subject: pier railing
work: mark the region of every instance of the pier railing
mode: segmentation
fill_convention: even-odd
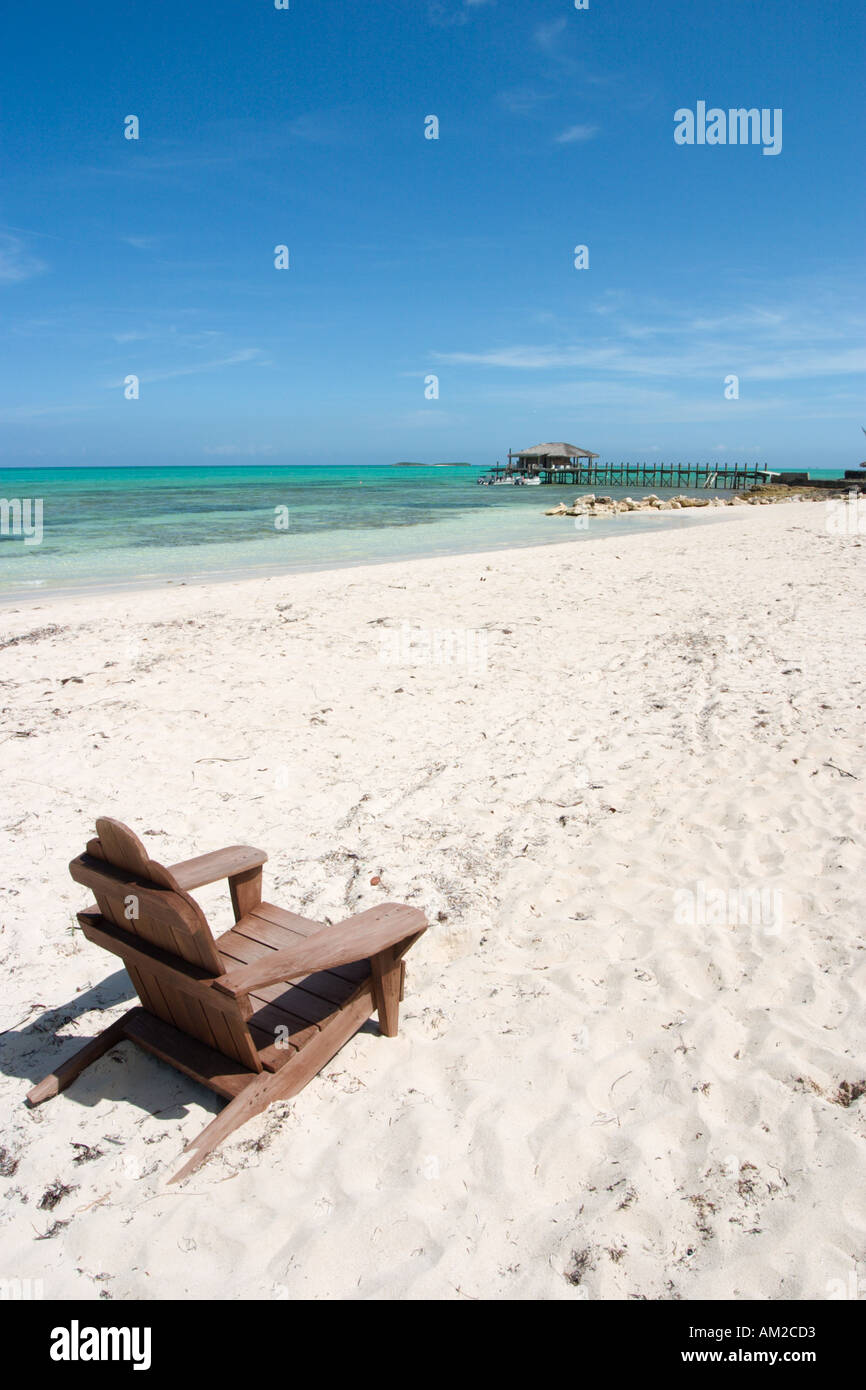
[[[724,468],[714,464],[612,463],[591,462],[561,466],[546,466],[522,468],[518,465],[498,465],[490,470],[490,477],[499,478],[515,475],[538,477],[542,483],[574,486],[649,487],[676,488],[688,487],[739,491],[771,481],[774,475],[770,470],[752,465],[731,465]]]

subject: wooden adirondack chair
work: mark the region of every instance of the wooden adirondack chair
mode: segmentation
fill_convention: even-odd
[[[141,1001],[31,1090],[27,1099],[32,1107],[64,1090],[88,1065],[124,1039],[131,1040],[227,1099],[229,1103],[187,1148],[196,1152],[171,1181],[186,1178],[227,1135],[275,1101],[296,1096],[376,1010],[382,1035],[396,1036],[405,967],[402,957],[428,926],[419,910],[394,904],[371,908],[334,926],[323,925],[262,901],[262,867],[268,855],[249,846],[233,846],[166,868],[151,860],[139,838],[123,823],[104,817],[96,821],[97,837],[69,867],[74,880],[92,889],[97,903],[77,916],[86,938],[122,958]],[[215,940],[204,914],[187,890],[228,878],[235,926]]]

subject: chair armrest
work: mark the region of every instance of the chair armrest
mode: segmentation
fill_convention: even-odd
[[[260,868],[269,859],[266,853],[251,846],[235,845],[202,855],[172,866],[169,870],[182,890],[186,891]]]
[[[332,927],[324,928],[294,947],[273,953],[250,964],[231,971],[213,981],[212,988],[236,998],[254,990],[374,956],[389,948],[405,943],[405,950],[426,930],[427,923],[423,913],[417,909],[396,904],[386,904],[366,910]]]

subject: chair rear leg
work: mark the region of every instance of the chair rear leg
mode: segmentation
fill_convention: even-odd
[[[28,1105],[33,1107],[53,1097],[68,1087],[74,1079],[90,1065],[124,1038],[126,1026],[131,1014],[138,1012],[137,1008],[129,1011],[109,1026],[30,1090],[26,1098]]]

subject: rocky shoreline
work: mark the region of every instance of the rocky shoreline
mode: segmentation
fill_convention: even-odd
[[[822,488],[792,488],[779,485],[764,485],[725,497],[698,497],[681,494],[669,499],[662,499],[653,493],[637,499],[627,497],[619,500],[607,495],[586,494],[575,499],[571,507],[562,502],[544,512],[548,516],[613,516],[624,512],[676,510],[694,508],[770,505],[782,502],[801,502],[847,499],[851,494],[862,495],[858,484],[851,484],[832,491]]]

